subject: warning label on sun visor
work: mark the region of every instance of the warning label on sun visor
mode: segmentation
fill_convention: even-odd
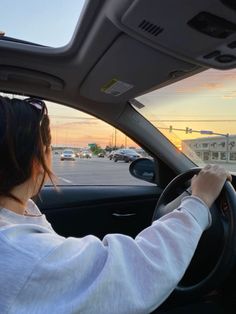
[[[113,79],[104,85],[101,89],[101,91],[107,94],[109,94],[113,96],[119,96],[123,94],[134,87],[134,85],[132,85],[114,78],[115,79]]]

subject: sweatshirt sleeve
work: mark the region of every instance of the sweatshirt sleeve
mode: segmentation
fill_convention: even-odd
[[[186,197],[182,202],[179,208],[161,218],[140,233],[135,239],[121,234],[109,234],[101,241],[92,235],[80,239],[72,238],[63,239],[52,251],[38,263],[18,297],[15,306],[17,313],[21,313],[20,309],[23,304],[27,305],[30,313],[67,313],[126,314],[149,313],[159,306],[172,292],[182,277],[191,260],[202,233],[210,225],[210,214],[208,209],[202,201],[194,197]]]

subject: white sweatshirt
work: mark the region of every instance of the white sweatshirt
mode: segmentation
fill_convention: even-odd
[[[128,314],[149,313],[157,307],[168,297],[182,277],[189,264],[202,233],[209,226],[211,217],[208,209],[201,200],[193,197],[186,197],[182,202],[180,208],[165,216],[140,233],[135,240],[127,236],[119,234],[108,234],[102,241],[92,235],[81,238],[65,238],[55,233],[50,225],[33,202],[29,201],[29,213],[41,215],[37,217],[19,215],[1,207],[0,212],[0,313],[61,314],[70,314],[74,313],[87,314]]]

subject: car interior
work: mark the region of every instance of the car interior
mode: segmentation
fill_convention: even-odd
[[[232,0],[183,0],[179,1],[165,0],[87,0],[84,5],[72,37],[66,45],[57,48],[14,37],[0,32],[0,92],[6,94],[37,97],[75,109],[100,119],[128,136],[147,152],[152,158],[141,158],[130,164],[130,173],[141,181],[139,185],[100,184],[96,182],[90,185],[61,185],[58,190],[49,185],[45,186],[37,200],[37,204],[50,222],[57,233],[66,237],[81,237],[92,234],[102,239],[107,233],[121,233],[134,237],[152,222],[178,206],[182,197],[188,193],[189,181],[193,175],[199,171],[196,163],[176,148],[170,140],[138,110],[141,105],[137,98],[150,92],[159,90],[213,68],[223,72],[234,71],[236,64],[236,2]],[[236,200],[234,188],[229,184],[225,186],[222,194],[213,206],[213,226],[204,233],[192,262],[183,279],[173,293],[155,313],[167,313],[175,308],[180,313],[189,313],[188,306],[196,304],[196,312],[210,313],[207,305],[212,304],[217,314],[219,309],[224,313],[234,313],[236,294]],[[233,178],[232,185],[236,187],[236,176],[232,173]],[[206,305],[200,309],[199,304]]]

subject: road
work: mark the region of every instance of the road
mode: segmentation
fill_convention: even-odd
[[[60,155],[53,155],[53,172],[57,175],[58,179],[58,185],[124,185],[151,185],[153,184],[134,178],[129,172],[129,163],[119,162],[115,162],[105,157],[105,158],[92,157],[91,159],[82,159],[78,158],[74,161],[60,161]]]
[[[135,178],[130,175],[129,170],[129,163],[119,162],[115,163],[107,158],[101,158],[93,157],[90,159],[82,159],[78,158],[74,161],[60,161],[60,155],[53,155],[53,172],[57,175],[58,179],[57,185],[152,185],[152,184]],[[236,164],[228,163],[222,163],[221,165],[227,169],[231,171],[236,173]]]

